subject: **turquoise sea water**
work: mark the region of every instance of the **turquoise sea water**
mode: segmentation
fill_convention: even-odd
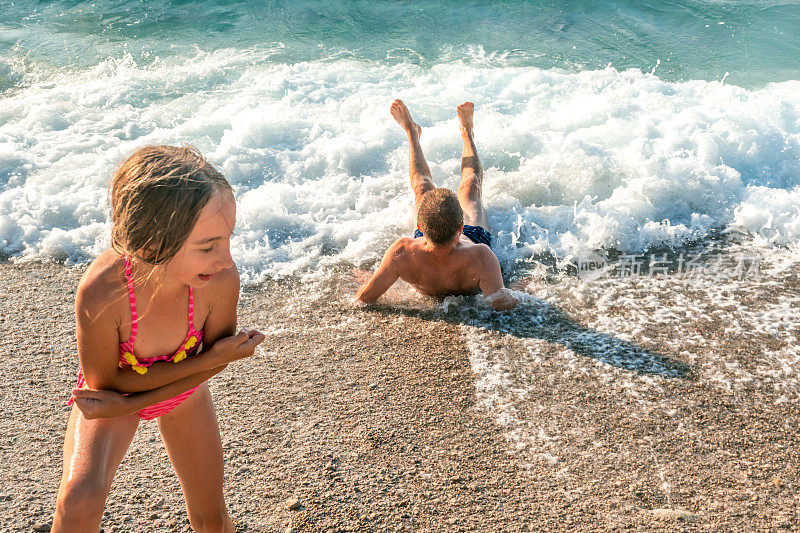
[[[543,252],[564,260],[598,247],[634,251],[661,244],[678,244],[728,230],[750,234],[769,246],[797,246],[800,232],[800,6],[786,1],[558,2],[299,2],[67,1],[17,1],[0,3],[0,256],[88,260],[108,243],[104,187],[116,163],[139,146],[150,143],[190,143],[199,147],[233,181],[239,202],[239,228],[234,244],[237,261],[251,279],[304,272],[343,262],[369,266],[387,244],[412,226],[403,137],[387,113],[391,100],[403,97],[424,128],[423,143],[437,183],[456,187],[460,149],[453,107],[466,100],[476,101],[477,144],[487,170],[486,198],[498,255],[505,264],[524,262]]]
[[[195,46],[207,50],[229,47],[241,49],[283,46],[273,60],[289,63],[341,56],[384,62],[410,62],[429,65],[458,58],[476,59],[470,47],[480,47],[484,56],[516,66],[559,67],[575,71],[604,68],[608,63],[620,70],[631,67],[650,72],[659,60],[658,75],[669,81],[694,79],[717,80],[729,72],[728,82],[752,88],[773,81],[796,79],[800,66],[800,6],[795,2],[767,1],[659,1],[493,2],[308,1],[276,2],[186,1],[36,2],[24,1],[5,2],[0,8],[0,52],[67,69],[86,67],[126,52],[143,61],[154,56],[191,55]]]

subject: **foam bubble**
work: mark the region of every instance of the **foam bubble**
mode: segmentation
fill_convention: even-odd
[[[23,74],[16,69],[8,62],[0,58],[0,93],[14,87],[23,80]]]
[[[755,187],[749,188],[743,200],[735,209],[733,224],[744,229],[771,244],[784,245],[797,244],[800,240],[800,185],[790,190],[774,189],[766,187]]]

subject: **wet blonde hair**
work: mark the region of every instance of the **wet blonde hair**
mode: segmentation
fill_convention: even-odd
[[[112,229],[111,240],[112,248],[122,255],[130,256],[152,265],[164,264],[174,257],[183,245],[197,222],[202,209],[216,191],[226,191],[232,194],[232,188],[226,179],[194,147],[176,147],[163,145],[141,147],[117,169],[111,180],[109,192],[111,208]]]

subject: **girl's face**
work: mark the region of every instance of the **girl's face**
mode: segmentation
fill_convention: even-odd
[[[201,287],[207,285],[218,272],[235,266],[230,251],[230,238],[235,225],[236,205],[232,195],[226,191],[215,191],[201,212],[197,222],[181,249],[166,265],[167,275],[193,287]]]

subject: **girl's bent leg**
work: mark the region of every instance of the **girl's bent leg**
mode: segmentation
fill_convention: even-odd
[[[224,474],[222,448],[218,424],[210,392],[207,383],[202,383],[190,397],[170,412],[159,418],[159,426],[166,449],[180,482],[186,501],[187,511],[192,528],[197,532],[214,531],[234,532],[234,526],[228,514],[223,495],[223,478]]]
[[[108,493],[115,474],[132,440],[138,426],[139,418],[137,414],[128,415],[123,417],[89,420],[85,419],[77,407],[73,406],[66,432],[63,457],[63,474],[58,494],[53,526],[53,532],[72,531],[98,531]]]

